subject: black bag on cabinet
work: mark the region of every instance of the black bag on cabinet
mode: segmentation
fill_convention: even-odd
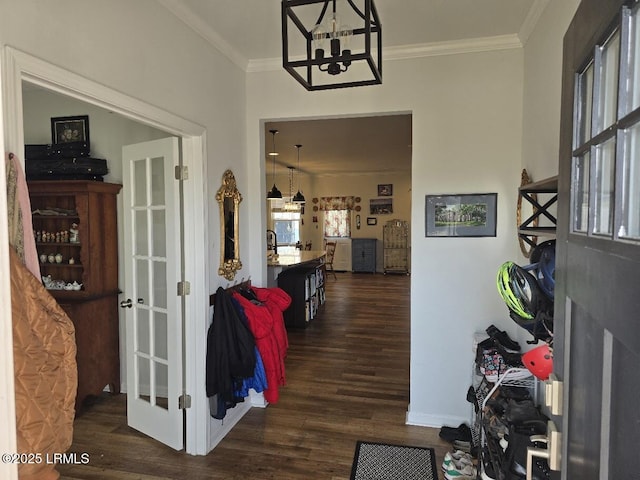
[[[25,145],[25,159],[58,158],[85,157],[90,157],[90,148],[88,142],[67,142],[69,143],[47,144],[31,144]]]
[[[25,161],[25,171],[27,180],[95,180],[102,181],[102,177],[108,173],[107,162],[105,159],[100,159],[85,157],[78,157],[56,158],[47,157],[45,158],[27,158]]]

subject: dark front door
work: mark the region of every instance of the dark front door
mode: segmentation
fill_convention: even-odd
[[[556,419],[563,434],[562,478],[574,480],[637,478],[640,441],[640,256],[640,14],[637,1],[609,0],[583,0],[565,36],[561,124],[555,312],[554,368],[564,386],[563,416]]]

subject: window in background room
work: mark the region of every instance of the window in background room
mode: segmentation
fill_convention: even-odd
[[[274,229],[277,235],[278,243],[280,245],[294,245],[300,241],[300,226],[301,212],[299,211],[273,211],[272,214]]]
[[[324,226],[324,233],[325,237],[351,237],[351,231],[350,210],[329,210],[325,211]]]

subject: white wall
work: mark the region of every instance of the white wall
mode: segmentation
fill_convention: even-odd
[[[550,1],[543,12],[534,31],[530,35],[524,47],[525,58],[524,67],[524,102],[522,160],[522,168],[526,169],[531,179],[536,181],[557,175],[559,170],[559,150],[563,41],[564,35],[581,0],[565,0],[561,2]],[[516,332],[516,338],[527,350],[532,347],[524,343],[532,338],[525,330],[519,328]],[[514,261],[520,265],[530,262],[520,253]],[[552,196],[540,194],[538,200],[547,202]],[[539,225],[552,225],[546,219],[542,218]],[[549,210],[555,216],[557,212],[555,206]],[[559,192],[560,202],[563,193]],[[524,200],[523,205],[530,207]],[[540,241],[548,239],[542,237]]]
[[[9,46],[132,98],[187,120],[190,125],[203,125],[205,132],[205,166],[202,172],[190,172],[192,181],[184,187],[199,190],[207,201],[201,220],[207,227],[202,238],[188,238],[187,259],[195,257],[189,248],[197,242],[206,245],[204,258],[198,260],[209,268],[207,282],[210,293],[228,282],[218,275],[220,226],[214,192],[220,187],[223,172],[228,168],[233,169],[240,191],[246,196],[249,191],[245,166],[245,73],[154,0],[118,0],[100,1],[61,0],[54,2],[34,0],[0,0],[0,47]],[[187,355],[197,352],[202,356],[196,367],[202,369],[206,347],[206,329],[210,320],[209,309],[203,304],[193,308],[203,313],[193,323],[198,331]],[[206,438],[213,423],[206,410],[202,410],[199,421],[191,433],[191,437]],[[203,382],[194,380],[188,385],[189,393],[196,394],[193,411],[206,404]],[[241,206],[241,232],[249,238],[250,219],[243,211],[244,202]],[[240,242],[242,260],[248,257],[249,240]],[[246,268],[238,272],[239,277],[246,274]],[[200,280],[195,288],[205,288]],[[189,370],[186,377],[196,378]]]
[[[233,169],[240,192],[247,192],[244,164],[244,73],[236,66],[154,0],[123,0],[95,1],[61,0],[54,2],[31,0],[0,0],[0,45],[8,45],[70,71],[205,127],[207,139],[207,177],[203,185],[207,190],[209,201],[210,248],[217,267],[209,272],[213,286],[221,282],[217,272],[219,231],[217,205],[214,198],[225,168]],[[245,231],[249,223],[245,217],[241,217]]]
[[[96,106],[47,90],[27,86],[23,91],[24,127],[25,144],[47,144],[52,143],[50,121],[51,117],[83,115],[89,115],[89,125],[91,157],[96,158],[106,159],[109,172],[104,178],[104,182],[122,183],[123,176],[122,169],[122,146],[166,137],[171,135],[158,130],[152,127],[140,124]]]
[[[465,398],[471,377],[473,333],[491,324],[507,324],[504,306],[495,288],[495,272],[504,259],[518,252],[514,229],[516,193],[520,175],[523,53],[521,49],[385,62],[383,85],[322,92],[307,92],[283,71],[248,73],[247,122],[248,171],[253,172],[260,163],[264,142],[260,140],[261,121],[304,117],[405,112],[413,113],[413,150],[411,196],[412,293],[411,298],[412,333],[410,422],[437,426],[469,419],[470,407]],[[424,237],[424,194],[498,192],[497,238],[448,239]],[[252,189],[266,191],[263,175],[256,171],[249,181]],[[258,277],[265,274],[255,255],[250,259]]]
[[[558,174],[562,60],[562,44],[564,35],[580,1],[576,0],[564,0],[560,2],[550,1],[540,18],[537,27],[528,38],[524,48],[525,55],[524,72],[524,103],[522,165],[528,172],[532,180],[536,181]]]

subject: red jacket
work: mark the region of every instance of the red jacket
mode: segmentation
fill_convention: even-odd
[[[279,288],[263,288],[251,287],[261,304],[254,303],[237,292],[233,292],[233,297],[241,304],[249,323],[249,328],[255,337],[255,341],[263,362],[267,379],[267,387],[264,391],[264,398],[270,403],[276,403],[279,396],[278,387],[285,385],[285,367],[284,362],[288,346],[288,339],[283,317],[283,311],[287,309],[291,302],[290,296],[283,290]]]

